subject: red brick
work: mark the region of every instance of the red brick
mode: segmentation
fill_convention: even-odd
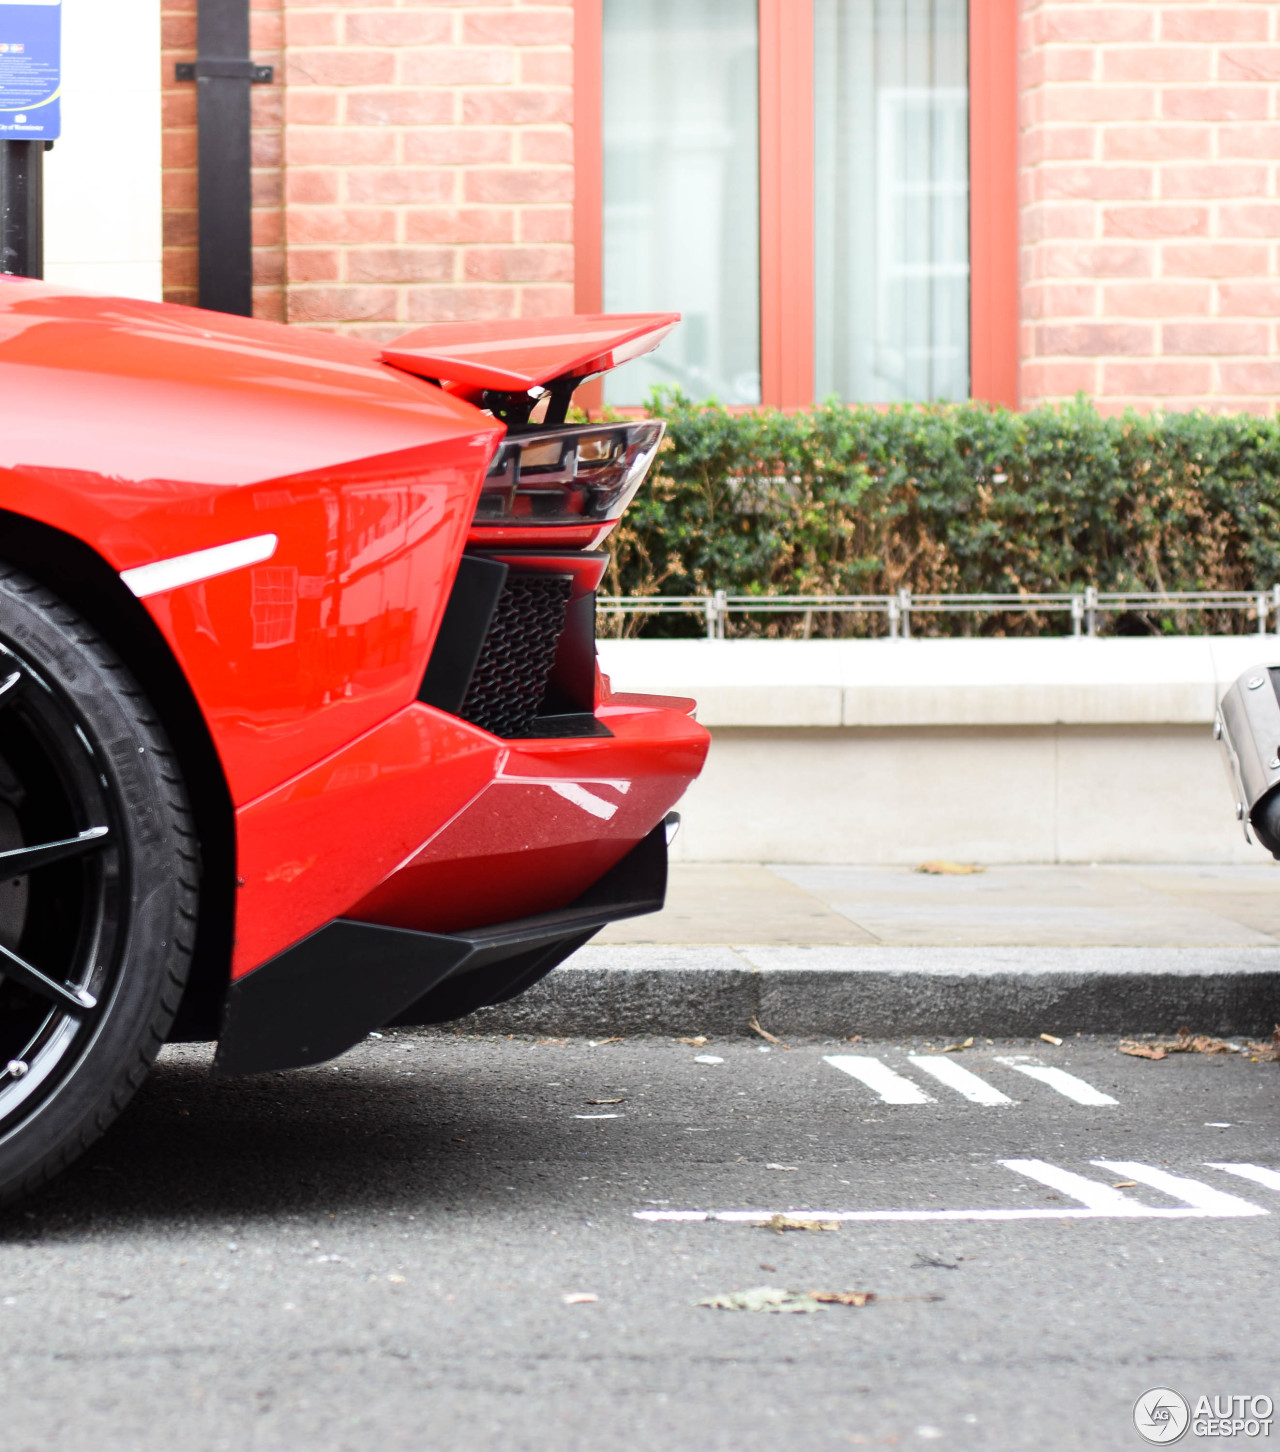
[[[1280,201],[1232,204],[1220,206],[1219,213],[1218,236],[1242,238],[1248,237],[1273,239],[1280,238]]]
[[[553,317],[570,315],[575,312],[574,290],[570,284],[523,285],[519,292],[519,308],[521,317]]]
[[[457,245],[480,242],[513,242],[516,236],[515,213],[512,209],[493,207],[454,208],[438,207],[411,210],[404,215],[405,239],[411,242],[433,242]]]
[[[541,208],[529,207],[521,208],[518,214],[520,238],[521,242],[568,243],[573,242],[573,213],[570,207],[562,206],[554,208]]]
[[[1048,198],[1078,198],[1094,200],[1115,199],[1138,199],[1150,197],[1153,193],[1155,176],[1152,168],[1096,165],[1082,166],[1053,165],[1042,168],[1042,195]]]
[[[1102,311],[1107,317],[1125,316],[1161,319],[1172,317],[1208,315],[1212,300],[1212,284],[1206,282],[1178,281],[1153,281],[1109,284],[1104,285]]]
[[[1048,398],[1069,398],[1080,392],[1091,394],[1096,391],[1097,377],[1097,366],[1091,362],[1028,359],[1023,362],[1021,369],[1021,392],[1027,399]]]
[[[1233,356],[1265,354],[1268,350],[1270,329],[1266,323],[1245,322],[1206,321],[1202,322],[1167,322],[1162,329],[1163,352],[1170,354]]]
[[[1164,275],[1210,278],[1221,277],[1265,276],[1268,271],[1268,248],[1254,244],[1210,241],[1201,243],[1166,244],[1161,248]]]
[[[1212,381],[1212,365],[1206,362],[1191,362],[1183,360],[1146,360],[1120,361],[1108,360],[1103,366],[1102,392],[1111,395],[1120,395],[1156,397],[1179,395],[1186,397],[1208,393]]]
[[[255,208],[281,208],[283,201],[283,173],[281,169],[264,170],[256,169],[251,173],[251,205]]]
[[[1269,96],[1265,86],[1220,85],[1195,87],[1168,87],[1162,93],[1161,103],[1164,117],[1171,120],[1234,121],[1262,120],[1268,116]]]
[[[464,93],[462,100],[462,119],[469,124],[527,125],[531,124],[572,123],[572,99],[568,92],[505,87]]]
[[[1102,131],[1102,156],[1106,160],[1159,162],[1170,159],[1192,159],[1207,158],[1210,154],[1211,132],[1202,125],[1157,125],[1109,126]]]
[[[1280,124],[1274,123],[1251,125],[1225,125],[1215,128],[1219,156],[1224,157],[1254,157],[1270,161],[1280,156]]]
[[[1154,7],[1149,4],[1130,7],[1091,5],[1066,5],[1047,7],[1043,10],[1035,26],[1037,43],[1068,42],[1096,44],[1150,40],[1154,33]]]
[[[286,125],[316,125],[337,124],[339,117],[340,97],[337,93],[315,90],[305,87],[292,87],[285,90],[285,107]]]
[[[1037,353],[1042,356],[1071,355],[1087,357],[1144,355],[1151,352],[1154,339],[1153,328],[1142,324],[1091,321],[1079,322],[1045,323],[1038,328]]]
[[[280,167],[283,157],[283,136],[281,131],[256,129],[251,132],[251,165],[255,167]]]
[[[494,319],[514,317],[517,299],[515,289],[503,286],[437,286],[413,288],[407,295],[407,319],[412,322]]]
[[[337,282],[340,276],[340,252],[335,249],[290,246],[287,255],[287,277],[290,282]]]
[[[1253,279],[1248,281],[1236,282],[1223,281],[1217,284],[1218,313],[1225,316],[1262,317],[1280,317],[1280,281]]]
[[[1266,394],[1272,398],[1280,398],[1280,360],[1269,359],[1219,364],[1222,387],[1230,391],[1248,395]]]
[[[390,211],[347,207],[292,207],[289,216],[289,240],[291,246],[301,246],[311,243],[330,243],[343,245],[396,240],[396,214]]]
[[[375,166],[393,161],[395,156],[395,133],[379,128],[358,129],[338,127],[308,127],[290,126],[286,132],[284,149],[289,166],[336,165],[356,167]]]
[[[526,163],[572,164],[574,159],[574,141],[572,132],[568,127],[557,130],[522,129],[519,133],[519,159]]]
[[[1103,51],[1102,77],[1105,81],[1155,83],[1209,80],[1211,52],[1202,47],[1142,45],[1129,47],[1115,47]]]
[[[1023,85],[1058,82],[1091,81],[1095,78],[1095,69],[1098,52],[1095,47],[1054,45],[1032,53],[1024,65],[1022,79]]]
[[[389,53],[313,49],[309,50],[295,50],[291,48],[287,56],[285,71],[286,86],[313,85],[335,86],[387,84],[394,80],[395,60]]]
[[[1022,238],[1025,243],[1047,239],[1090,238],[1097,236],[1097,207],[1088,202],[1052,202],[1024,208],[1022,219]]]
[[[1197,197],[1246,197],[1265,193],[1268,179],[1268,168],[1238,161],[1200,164],[1171,164],[1164,167],[1161,174],[1161,191],[1163,196],[1170,198]]]
[[[346,260],[346,277],[349,282],[395,283],[451,282],[454,275],[455,248],[447,247],[397,247],[393,248],[360,248],[349,251]]]
[[[397,88],[393,89],[354,92],[344,97],[345,120],[352,125],[402,125],[413,126],[446,124],[453,120],[454,106],[453,97],[447,92],[424,89]]]
[[[292,168],[287,171],[286,182],[287,201],[291,205],[315,206],[334,205],[339,201],[339,179],[341,174],[338,170],[315,168]]]
[[[1280,45],[1254,45],[1246,48],[1223,50],[1219,53],[1218,66],[1219,78],[1225,81],[1246,80],[1275,82],[1280,79]]]
[[[519,77],[521,84],[571,87],[574,79],[573,54],[568,48],[551,51],[523,51],[519,53]]]
[[[1218,42],[1266,40],[1267,36],[1267,8],[1261,5],[1233,6],[1225,3],[1204,8],[1167,7],[1161,11],[1161,36],[1163,40],[1208,43]]]
[[[336,11],[307,10],[293,7],[288,17],[286,29],[287,46],[294,49],[312,47],[336,46],[339,42],[338,15]]]
[[[1125,278],[1144,277],[1151,274],[1153,263],[1152,248],[1109,244],[1067,244],[1053,243],[1038,248],[1039,275],[1043,277],[1120,277]]]
[[[1158,238],[1188,236],[1207,236],[1210,214],[1208,207],[1152,203],[1147,205],[1108,207],[1103,210],[1103,231],[1105,236],[1120,236],[1136,238]]]
[[[288,301],[289,322],[322,322],[352,320],[390,320],[396,317],[397,293],[393,287],[299,287],[291,289]]]
[[[446,44],[452,39],[453,21],[447,13],[424,8],[407,10],[385,10],[345,15],[343,25],[344,43],[348,46],[391,47]]]
[[[503,12],[475,12],[463,17],[463,41],[469,45],[552,46],[560,45],[567,46],[573,43],[573,12],[568,6],[534,11],[514,9]]]
[[[177,16],[167,15],[161,17],[161,45],[163,50],[195,50],[197,45],[197,20],[194,14]]]
[[[1056,85],[1045,90],[1041,102],[1042,119],[1047,122],[1119,121],[1156,119],[1158,93],[1154,86],[1091,85]]]
[[[505,163],[513,161],[513,132],[507,128],[489,128],[450,126],[410,131],[405,137],[405,159],[407,163],[456,164]]]
[[[197,246],[198,237],[198,215],[194,212],[165,211],[162,215],[163,247],[168,248]]]
[[[554,282],[571,280],[573,275],[572,254],[569,248],[561,246],[470,247],[465,254],[465,276],[471,282]]]
[[[569,202],[573,195],[573,172],[567,168],[478,168],[467,172],[464,185],[466,201],[505,204]]]
[[[390,205],[445,203],[453,201],[457,176],[452,170],[389,166],[352,168],[346,175],[347,200],[354,203]]]
[[[438,47],[427,50],[408,53],[400,57],[400,81],[412,86],[509,85],[514,81],[515,66],[513,54],[509,51]]]

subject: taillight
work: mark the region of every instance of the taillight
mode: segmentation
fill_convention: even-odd
[[[526,527],[588,525],[618,520],[647,475],[666,428],[663,422],[645,421],[555,428],[508,436],[500,447],[484,480],[472,527],[496,526]]]

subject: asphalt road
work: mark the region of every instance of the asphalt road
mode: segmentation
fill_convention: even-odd
[[[928,1045],[641,1040],[598,1044],[399,1035],[372,1041],[333,1067],[213,1084],[203,1049],[171,1050],[133,1107],[95,1152],[36,1200],[0,1215],[1,1419],[5,1452],[207,1449],[835,1449],[852,1446],[1088,1449],[1141,1448],[1130,1408],[1146,1389],[1167,1385],[1189,1396],[1280,1395],[1275,1312],[1280,1191],[1210,1164],[1280,1168],[1280,1064],[1183,1055],[1156,1063],[1119,1056],[1112,1041],[979,1044],[941,1061],[972,1072],[953,1086],[910,1060]],[[793,1314],[708,1309],[697,1300],[757,1287],[876,1293],[875,1302]],[[919,1211],[928,1218],[846,1219],[825,1230],[775,1230],[735,1220],[639,1218],[746,1210]],[[1025,1068],[1065,1068],[1079,1083],[1046,1083]],[[1007,1218],[939,1219],[949,1209]]]

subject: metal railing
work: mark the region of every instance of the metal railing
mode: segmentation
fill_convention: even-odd
[[[603,615],[694,614],[705,619],[707,639],[724,639],[730,615],[803,614],[805,639],[811,637],[814,615],[823,613],[884,616],[890,638],[910,638],[912,616],[933,614],[1060,613],[1070,617],[1072,636],[1096,636],[1099,617],[1111,613],[1138,611],[1171,611],[1240,610],[1256,615],[1258,635],[1267,635],[1268,616],[1272,617],[1280,634],[1280,584],[1266,589],[1235,591],[1100,591],[1090,586],[1079,592],[1005,594],[993,593],[916,595],[905,589],[889,595],[731,595],[722,590],[695,596],[598,596],[597,611]]]

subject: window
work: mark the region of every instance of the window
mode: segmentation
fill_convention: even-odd
[[[581,311],[681,310],[686,321],[658,355],[610,374],[608,400],[620,404],[641,403],[654,383],[673,382],[691,396],[735,404],[803,405],[826,396],[873,403],[978,397],[1016,404],[1016,12],[1014,0],[576,0],[577,304]]]

